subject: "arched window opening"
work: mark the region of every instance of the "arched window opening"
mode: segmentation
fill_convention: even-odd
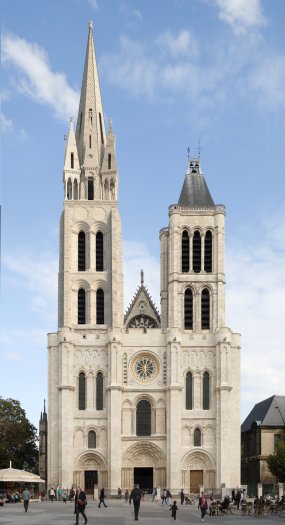
[[[114,200],[115,198],[115,185],[113,180],[111,180],[110,185],[110,190],[111,200]]]
[[[66,198],[67,196],[67,200],[71,200],[72,198],[72,183],[70,178],[69,177],[67,184],[67,193]]]
[[[74,169],[74,154],[75,153],[71,152],[71,169]]]
[[[89,108],[89,118],[91,125],[93,123],[92,108]]]
[[[88,180],[88,200],[94,200],[94,182],[92,177],[89,177]]]
[[[86,406],[86,378],[84,373],[80,371],[79,375],[79,379],[78,402],[78,406],[79,410],[85,410]]]
[[[210,407],[208,406],[210,405],[209,400],[210,393],[209,390],[210,382],[209,373],[207,372],[206,371],[203,375],[203,410],[209,410]]]
[[[102,289],[98,289],[96,293],[96,324],[101,325],[99,324],[104,324],[104,292]]]
[[[102,372],[98,372],[96,378],[96,410],[103,410],[104,399],[103,398],[103,376]]]
[[[111,169],[111,155],[109,152],[108,157],[108,169]]]
[[[192,410],[193,406],[193,378],[191,373],[189,371],[186,375],[186,410]]]
[[[96,435],[95,431],[90,431],[88,434],[88,448],[96,448]]]
[[[189,240],[189,235],[187,231],[185,229],[182,234],[182,272],[184,273],[189,272],[189,249],[190,245]]]
[[[201,270],[201,237],[200,233],[197,229],[194,233],[193,238],[193,271],[198,274]]]
[[[210,327],[210,295],[209,290],[205,288],[205,289],[202,290],[201,301],[201,326],[202,330],[205,329],[209,329]]]
[[[96,271],[103,271],[103,252],[104,244],[103,233],[101,232],[97,232],[96,237]]]
[[[194,329],[193,328],[193,295],[192,290],[188,288],[188,289],[185,290],[184,301],[184,328],[190,330]]]
[[[204,268],[205,272],[210,273],[212,272],[212,233],[209,229],[206,233],[204,243]]]
[[[199,428],[195,428],[194,433],[194,446],[201,446],[201,430]]]
[[[100,111],[99,114],[99,121],[100,125],[101,141],[103,145],[104,143],[104,137],[103,132],[102,121],[102,117]]]
[[[92,146],[92,137],[93,136],[89,135],[89,146],[90,150]]]
[[[85,324],[86,322],[86,306],[85,301],[86,303],[86,297],[85,290],[81,288],[81,289],[78,290],[78,324]]]
[[[82,231],[80,231],[78,235],[78,271],[85,271],[86,267],[85,240],[85,233]]]
[[[151,405],[149,401],[145,400],[142,400],[138,402],[136,409],[136,432],[137,436],[150,436],[151,434]]]
[[[78,182],[76,178],[74,181],[74,200],[78,200]]]

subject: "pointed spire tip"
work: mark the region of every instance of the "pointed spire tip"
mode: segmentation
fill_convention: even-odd
[[[93,30],[93,21],[91,20],[89,20],[89,30]]]

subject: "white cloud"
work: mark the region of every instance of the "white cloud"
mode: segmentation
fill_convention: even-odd
[[[142,14],[141,13],[138,9],[137,9],[133,10],[133,12],[134,16],[138,18],[140,20],[144,19],[143,18]]]
[[[267,54],[255,65],[250,74],[248,83],[251,90],[256,94],[258,103],[262,108],[266,107],[275,110],[285,106],[285,93],[284,89],[285,81],[285,56],[281,55]]]
[[[36,100],[37,102],[51,106],[54,111],[56,116],[60,119],[67,120],[71,115],[75,115],[78,107],[79,95],[74,89],[69,86],[64,74],[60,73],[55,73],[51,70],[45,50],[34,43],[29,43],[26,40],[14,35],[4,35],[2,40],[3,52],[3,63],[7,65],[12,65],[16,70],[18,74],[17,85],[18,90]]]
[[[1,131],[4,135],[5,134],[13,130],[13,123],[11,119],[7,118],[1,110],[0,112],[0,119]]]
[[[184,56],[188,56],[188,58],[197,58],[198,54],[198,43],[196,39],[190,31],[185,30],[181,30],[176,37],[169,31],[159,34],[156,40],[156,42],[161,49],[167,53],[174,57]]]
[[[219,10],[219,18],[231,26],[237,35],[245,33],[248,29],[252,29],[254,27],[259,27],[265,25],[266,21],[262,11],[260,0],[215,0]]]

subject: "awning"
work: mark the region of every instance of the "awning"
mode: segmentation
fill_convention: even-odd
[[[5,469],[1,469],[0,472],[0,482],[16,482],[37,483],[45,483],[45,480],[41,479],[38,475],[25,471],[12,468],[9,468]]]

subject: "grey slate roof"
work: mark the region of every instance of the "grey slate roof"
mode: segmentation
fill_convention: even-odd
[[[213,206],[214,202],[208,188],[205,180],[203,174],[199,173],[188,172],[186,175],[178,203],[178,205],[187,207],[196,206]]]
[[[258,426],[273,427],[284,426],[285,416],[285,396],[274,395],[256,404],[243,423],[241,427],[241,432],[249,430],[254,422],[256,422]]]

